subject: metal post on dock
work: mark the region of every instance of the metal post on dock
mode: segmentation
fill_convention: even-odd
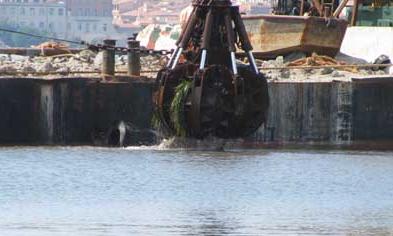
[[[140,47],[140,42],[135,39],[135,37],[128,39],[128,48],[130,49],[128,53],[128,75],[131,76],[140,76],[141,67],[140,54],[140,53],[137,49],[141,48]]]
[[[325,18],[330,17],[331,17],[331,8],[329,6],[325,6],[324,9],[324,17],[327,17]]]
[[[356,26],[357,22],[358,14],[359,4],[359,0],[354,0],[353,4],[352,13],[351,22],[351,26]]]
[[[115,74],[115,51],[114,47],[116,46],[116,40],[108,39],[106,40],[104,40],[104,44],[105,48],[103,52],[102,74],[104,77],[107,76],[114,76]]]

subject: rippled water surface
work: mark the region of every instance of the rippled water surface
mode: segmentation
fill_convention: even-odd
[[[311,235],[393,235],[393,153],[385,152],[294,151],[276,150],[243,150],[223,152],[190,152],[175,150],[79,148],[1,148],[0,153],[0,235],[42,236],[73,235],[114,235]]]

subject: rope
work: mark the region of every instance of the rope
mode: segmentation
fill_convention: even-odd
[[[26,75],[37,76],[41,76],[58,75],[62,75],[81,74],[101,74],[106,77],[114,77],[111,75],[107,74],[103,74],[102,71],[77,71],[57,72],[24,72],[20,71],[22,72],[2,72],[0,76],[6,76],[4,75],[11,76]],[[139,73],[143,74],[150,73],[156,73],[160,71],[151,70],[147,70],[146,71],[142,71]],[[129,72],[127,71],[116,71],[115,74],[126,74]]]
[[[64,42],[72,44],[76,44],[83,45],[85,44],[82,40],[81,42],[69,40],[63,39],[47,36],[38,35],[30,33],[23,32],[9,29],[1,28],[0,27],[0,31],[6,32],[23,35],[32,37],[46,39],[56,41]]]
[[[91,44],[84,41],[75,41],[46,36],[23,32],[15,30],[0,28],[0,31],[6,32],[23,35],[38,38],[56,41],[68,43],[73,44],[83,45],[87,46],[90,50],[96,51],[109,49],[110,50],[114,50],[117,52],[125,53],[132,52],[138,52],[141,54],[155,55],[159,55],[163,56],[171,54],[175,50],[156,50],[140,48],[132,48],[120,47],[98,44]]]

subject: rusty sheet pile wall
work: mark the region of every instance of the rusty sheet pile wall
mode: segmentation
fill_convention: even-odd
[[[115,83],[99,83],[98,80],[73,78],[51,80],[29,79],[14,79],[0,79],[0,113],[0,144],[85,144],[108,145],[110,137],[121,121],[138,131],[138,140],[132,137],[127,141],[131,144],[150,143],[154,141],[149,131],[152,114],[152,85],[148,83],[129,82]]]
[[[357,142],[364,142],[393,141],[393,79],[380,79],[355,80],[350,82],[316,83],[271,83],[269,87],[271,102],[267,124],[258,131],[250,140],[258,142],[276,142],[280,143],[293,142],[317,142],[333,144],[351,144]]]
[[[99,145],[108,145],[112,133],[117,127],[121,120],[132,127],[132,137],[128,137],[127,144],[133,145],[154,143],[155,139],[150,130],[153,106],[151,97],[153,89],[152,83],[136,82],[108,83],[99,83],[98,80],[76,78],[72,79],[43,80],[37,79],[13,79],[0,79],[0,145],[11,145],[15,144],[30,145],[39,144],[70,145],[74,144]],[[393,82],[392,78],[380,79],[355,80],[350,82],[316,83],[270,83],[269,87],[271,102],[267,124],[248,140],[259,143],[265,142],[282,143],[324,142],[330,144],[349,144],[359,141],[374,142],[393,141]]]

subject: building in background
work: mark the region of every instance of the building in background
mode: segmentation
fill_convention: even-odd
[[[116,27],[120,28],[141,29],[148,25],[153,24],[179,24],[179,15],[182,9],[190,4],[190,0],[145,0],[146,1],[138,0],[113,0],[114,8],[113,14],[114,20],[113,22]]]
[[[50,0],[0,0],[0,22],[3,24],[7,24],[16,27],[38,29],[43,32],[47,32],[58,37],[68,38],[67,24],[68,18],[66,10],[66,4],[64,1]]]
[[[15,26],[21,28],[26,27],[38,29],[43,32],[46,32],[57,37],[69,39],[81,39],[90,41],[99,40],[106,38],[116,38],[117,33],[112,23],[113,19],[112,12],[113,7],[112,0],[23,0],[0,0],[0,21],[4,24]]]
[[[153,24],[158,25],[179,24],[179,17],[181,10],[190,5],[191,0],[0,0],[0,23],[11,25],[18,28],[28,27],[32,29],[37,29],[42,32],[48,33],[59,38],[72,39],[79,39],[89,41],[100,41],[105,38],[111,38],[125,41],[127,37],[131,36],[134,32],[138,32],[147,26]],[[245,13],[255,14],[268,13],[268,3],[274,0],[238,0]]]
[[[141,29],[141,25],[140,25],[136,22],[139,10],[139,8],[143,5],[143,1],[141,0],[113,0],[113,24],[119,33],[127,33],[131,34],[131,33],[140,31]]]
[[[117,33],[112,23],[113,19],[112,12],[113,9],[112,0],[65,0],[67,9],[68,20],[67,21],[67,29],[69,33],[69,38],[79,38],[90,41],[99,40],[105,38],[117,38]]]

